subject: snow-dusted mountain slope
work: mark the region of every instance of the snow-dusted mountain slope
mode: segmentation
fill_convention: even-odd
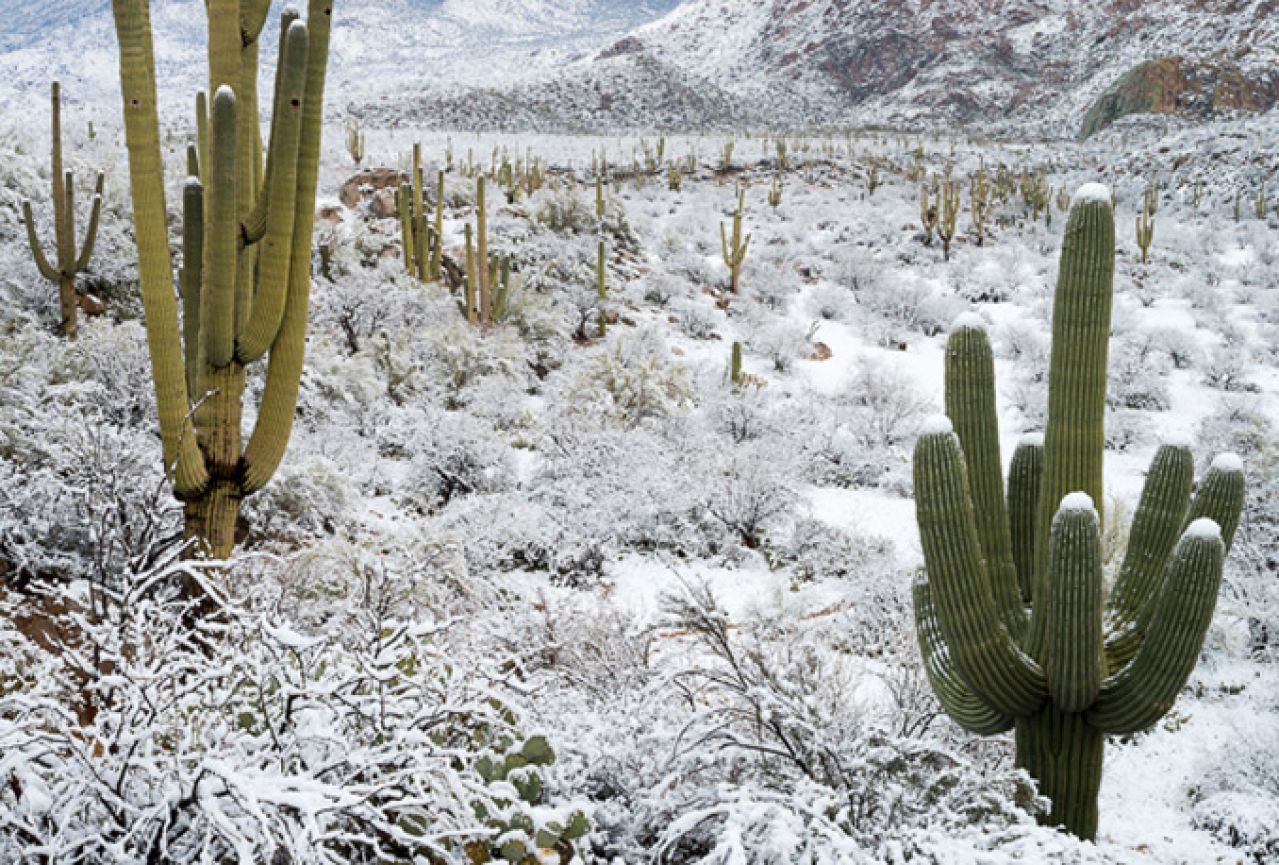
[[[571,58],[589,56],[633,29],[659,17],[677,5],[676,0],[360,0],[338,0],[336,11],[331,76],[341,98],[377,98],[388,89],[507,83],[550,68]],[[0,25],[0,105],[44,87],[52,76],[65,80],[68,99],[94,101],[115,93],[115,44],[109,0],[69,0],[52,4],[43,0],[16,0],[16,10],[6,10]],[[206,24],[201,4],[192,0],[153,0],[161,86],[169,97],[186,99],[204,72],[200,49]],[[268,27],[266,43],[274,41]]]
[[[1074,135],[1099,101],[1099,124],[1146,107],[1190,116],[1270,109],[1279,98],[1279,20],[1275,0],[1176,0],[1157,4],[1120,0],[1087,4],[1064,0],[687,0],[657,21],[643,25],[591,57],[545,75],[533,69],[524,83],[487,88],[460,102],[452,87],[421,88],[389,107],[396,120],[513,128],[538,119],[548,126],[591,128],[595,125],[715,125],[873,122],[1008,125],[1053,135]]]

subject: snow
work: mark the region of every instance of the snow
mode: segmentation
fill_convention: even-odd
[[[952,332],[968,329],[985,331],[986,327],[986,322],[979,314],[972,312],[966,312],[955,319],[951,327]]]
[[[1038,432],[1023,434],[1018,440],[1018,446],[1022,447],[1039,448],[1043,448],[1045,440],[1043,433]]]
[[[1079,187],[1075,194],[1073,199],[1075,203],[1092,203],[1099,202],[1110,203],[1111,199],[1111,191],[1107,186],[1101,183],[1092,182]]]
[[[1086,512],[1096,513],[1096,509],[1092,497],[1083,492],[1074,492],[1064,496],[1058,510],[1071,513]]]
[[[1191,523],[1184,532],[1186,537],[1198,540],[1220,540],[1222,536],[1221,528],[1217,522],[1208,518],[1200,518]]]
[[[1193,437],[1189,433],[1178,431],[1164,433],[1161,438],[1161,443],[1165,446],[1180,449],[1189,449],[1193,447],[1194,441]]]
[[[1218,471],[1229,473],[1242,473],[1244,470],[1244,463],[1242,458],[1238,454],[1228,452],[1217,455],[1212,462],[1212,467]]]
[[[954,430],[953,424],[949,417],[941,414],[937,414],[929,417],[920,427],[919,432],[920,436],[942,436],[952,434]]]

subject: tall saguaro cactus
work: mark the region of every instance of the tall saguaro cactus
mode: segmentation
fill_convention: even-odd
[[[264,165],[258,118],[257,75],[258,39],[268,15],[271,0],[210,0],[207,4],[210,78],[208,166],[201,166],[207,185],[188,177],[184,194],[183,327],[180,331],[168,235],[149,0],[113,0],[142,290],[165,461],[177,498],[185,503],[186,532],[201,555],[224,559],[233,548],[240,503],[267,483],[282,460],[291,432],[303,361],[311,279],[311,253],[332,0],[310,0],[305,23],[291,6],[281,15],[281,44],[269,147]],[[242,440],[243,397],[248,366],[269,355],[263,398],[247,445]]]
[[[732,216],[731,238],[723,222],[720,223],[723,261],[730,272],[730,289],[733,294],[739,293],[742,268],[753,236],[747,233],[743,238],[743,225],[745,188],[739,188],[737,205]]]
[[[958,321],[946,348],[946,417],[924,429],[914,453],[917,514],[927,569],[914,586],[917,633],[930,680],[943,707],[958,724],[981,735],[1016,729],[1017,759],[1053,803],[1047,821],[1089,840],[1096,835],[1104,737],[1149,728],[1170,709],[1193,669],[1214,609],[1225,558],[1237,527],[1244,493],[1243,467],[1232,454],[1217,458],[1192,499],[1193,461],[1188,445],[1171,441],[1160,448],[1149,472],[1114,589],[1104,601],[1099,504],[1103,499],[1103,431],[1116,238],[1109,191],[1095,183],[1080,190],[1073,202],[1064,242],[1054,309],[1047,432],[1024,439],[1014,454],[1005,495],[998,433],[992,348],[979,321]]]
[[[83,241],[77,252],[73,173],[64,170],[61,128],[61,100],[60,83],[55,81],[51,86],[51,174],[56,253],[54,261],[48,260],[38,236],[31,203],[28,199],[22,202],[22,211],[31,250],[37,267],[44,278],[58,284],[62,333],[72,341],[78,336],[78,306],[76,288],[76,276],[85,271],[93,253],[99,223],[104,185],[104,173],[98,172],[89,219]]]

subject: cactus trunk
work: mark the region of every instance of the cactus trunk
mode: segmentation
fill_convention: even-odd
[[[268,15],[270,0],[210,0],[208,9],[211,100],[199,100],[200,156],[196,167],[208,183],[189,177],[184,192],[183,328],[172,289],[149,0],[113,0],[142,290],[165,462],[177,497],[185,503],[185,528],[194,554],[223,559],[233,551],[240,502],[266,484],[282,460],[291,431],[303,360],[311,278],[312,238],[332,0],[311,0],[306,23],[286,9],[269,153],[264,167],[257,104],[257,40]],[[241,433],[247,367],[269,354],[262,400],[247,446]]]
[[[1095,838],[1099,813],[1097,799],[1102,778],[1104,733],[1089,724],[1083,713],[1066,713],[1049,703],[1036,714],[1018,720],[1016,726],[1016,764],[1036,779],[1041,794],[1051,801],[1051,809],[1046,818],[1047,825],[1063,827],[1072,834],[1082,838]]]

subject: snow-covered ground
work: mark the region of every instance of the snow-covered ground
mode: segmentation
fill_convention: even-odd
[[[359,832],[379,823],[355,803],[383,776],[431,805],[407,833],[478,833],[472,801],[511,803],[469,774],[473,752],[502,750],[495,728],[547,735],[557,754],[538,826],[581,808],[594,828],[576,847],[585,861],[732,864],[931,862],[1263,863],[1279,855],[1279,727],[1272,431],[1278,418],[1279,216],[1252,212],[1277,122],[1267,118],[1159,134],[1117,128],[1086,145],[918,137],[895,132],[788,135],[789,168],[775,168],[776,141],[741,135],[723,172],[724,137],[669,135],[664,160],[696,165],[672,191],[666,170],[630,176],[657,138],[517,136],[369,127],[367,165],[407,168],[412,143],[422,142],[431,179],[450,151],[445,244],[456,261],[476,195],[464,167],[532,157],[549,168],[546,188],[510,202],[490,184],[492,245],[524,282],[507,320],[487,332],[466,325],[449,290],[405,276],[396,221],[339,206],[338,190],[355,172],[335,123],[325,144],[318,237],[332,261],[317,283],[297,427],[279,477],[246,507],[244,552],[228,578],[245,610],[242,655],[219,656],[232,696],[200,702],[144,659],[181,641],[161,634],[112,685],[123,748],[58,738],[78,759],[42,757],[32,718],[66,696],[69,677],[0,622],[0,774],[0,853],[79,843],[72,833],[100,820],[102,845],[88,861],[136,861],[137,832],[200,802],[190,835],[250,863],[278,848],[320,855],[316,833]],[[987,321],[996,350],[1004,451],[1042,423],[1049,314],[1065,217],[1056,194],[1096,179],[1116,188],[1119,242],[1107,466],[1107,544],[1118,551],[1150,457],[1163,436],[1190,435],[1203,464],[1218,450],[1240,450],[1255,490],[1202,664],[1171,714],[1152,732],[1108,744],[1099,843],[1083,846],[1026,818],[1010,738],[979,742],[941,718],[918,669],[908,588],[921,559],[911,496],[910,452],[918,425],[941,408],[943,346],[951,321],[969,311]],[[181,517],[164,490],[136,285],[120,135],[103,110],[91,141],[78,106],[68,111],[68,156],[82,177],[107,166],[107,209],[86,287],[107,303],[74,346],[52,335],[57,302],[27,255],[17,204],[45,199],[43,119],[0,127],[0,577],[113,585],[164,560]],[[1017,188],[998,206],[982,246],[970,234],[967,180],[982,162],[989,174],[1042,171],[1053,189],[1049,223],[1031,220]],[[965,208],[950,262],[919,228],[919,183],[950,168],[963,183]],[[423,735],[361,733],[377,713],[344,690],[363,675],[385,683],[427,675],[432,686],[385,687],[381,707],[411,704]],[[607,159],[608,329],[601,337],[593,271],[597,238],[590,165]],[[753,236],[738,295],[729,295],[719,236],[745,186],[744,229]],[[1132,224],[1149,183],[1161,189],[1151,263],[1140,264]],[[450,705],[487,733],[459,743],[440,733],[435,710]],[[168,187],[173,209],[187,128],[175,122]],[[735,389],[726,375],[733,342],[741,342],[750,383]],[[119,773],[120,787],[92,779],[95,764]],[[1219,159],[1197,155],[1211,141],[1233,142]],[[309,708],[295,717],[287,693]],[[872,165],[884,184],[868,192]]]

